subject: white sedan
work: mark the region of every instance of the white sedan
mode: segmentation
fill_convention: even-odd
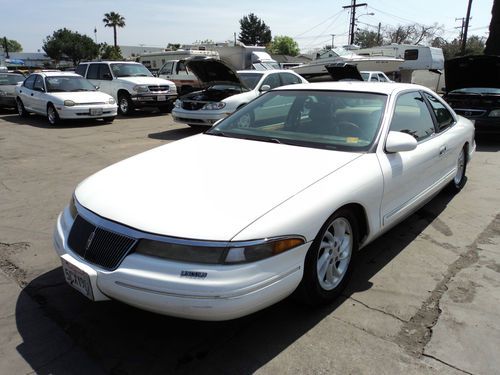
[[[49,71],[30,74],[22,84],[16,88],[16,103],[19,116],[24,117],[33,112],[46,116],[51,125],[57,125],[61,120],[72,119],[101,119],[109,123],[113,121],[117,114],[117,105],[112,96],[99,91],[87,80],[76,73],[56,71]]]
[[[222,61],[213,59],[203,59],[201,60],[192,60],[187,63],[188,68],[197,76],[200,82],[204,85],[205,89],[187,94],[176,100],[172,112],[172,116],[175,121],[193,126],[211,126],[217,121],[226,117],[251,101],[266,91],[285,85],[307,83],[306,80],[291,70],[244,70],[236,72]],[[241,120],[249,122],[249,117]]]
[[[223,320],[237,318],[264,308],[295,292],[310,304],[319,305],[332,301],[347,284],[356,252],[415,211],[444,188],[456,193],[464,186],[466,167],[475,150],[474,127],[470,121],[457,115],[443,100],[430,90],[416,85],[352,82],[332,82],[289,86],[267,92],[204,133],[156,148],[113,165],[84,180],[76,189],[70,203],[59,216],[54,235],[55,248],[62,261],[65,277],[69,284],[94,301],[115,299],[140,308],[167,315],[202,320]]]

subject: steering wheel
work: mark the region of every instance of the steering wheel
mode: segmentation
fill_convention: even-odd
[[[348,121],[341,121],[336,124],[336,127],[337,135],[344,137],[360,137],[362,134],[361,128],[356,124],[352,122]]]

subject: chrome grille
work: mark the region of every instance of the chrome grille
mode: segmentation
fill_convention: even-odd
[[[470,118],[480,117],[486,114],[487,111],[486,110],[474,109],[462,109],[456,108],[454,109],[457,114]]]
[[[183,101],[182,102],[182,108],[186,110],[198,110],[202,108],[208,102],[201,102],[185,100]]]
[[[149,86],[149,90],[152,92],[161,92],[170,90],[168,85],[159,85],[157,86]]]
[[[71,249],[81,257],[91,263],[106,269],[111,270],[116,269],[133,248],[137,242],[137,239],[110,231],[106,229],[95,226],[84,219],[80,216],[77,216],[70,232],[68,240],[68,244]]]

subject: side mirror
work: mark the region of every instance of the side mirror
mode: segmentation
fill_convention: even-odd
[[[264,92],[271,90],[271,86],[269,85],[263,85],[261,86],[259,91]]]
[[[99,90],[100,88],[100,86],[96,86],[98,85],[94,86],[96,90]]]
[[[390,153],[394,153],[410,151],[414,150],[417,146],[417,140],[412,136],[406,133],[395,131],[390,131],[387,137],[386,142],[385,148],[386,152]]]
[[[45,92],[45,89],[41,87],[37,87],[33,89],[36,91],[41,92]]]

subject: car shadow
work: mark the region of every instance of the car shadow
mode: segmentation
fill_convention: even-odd
[[[103,120],[83,119],[79,120],[79,119],[67,121],[63,121],[59,124],[53,126],[48,123],[47,118],[41,115],[34,114],[30,114],[27,116],[22,118],[15,114],[11,114],[13,115],[2,116],[2,120],[5,122],[14,124],[17,126],[29,126],[37,128],[41,128],[55,130],[61,129],[80,128],[85,127],[104,126],[111,125],[102,121]]]
[[[99,366],[105,373],[120,374],[168,374],[172,373],[235,374],[253,373],[277,356],[343,304],[356,292],[371,289],[371,278],[382,270],[434,221],[450,202],[451,196],[442,192],[423,208],[361,251],[350,283],[343,295],[327,307],[313,308],[300,304],[290,297],[271,307],[243,318],[222,322],[207,322],[179,319],[146,312],[115,301],[95,303],[89,301],[65,283],[61,268],[57,268],[38,277],[29,283],[18,298],[16,308],[16,323],[23,342],[17,349],[26,361],[40,374],[60,374],[67,373],[58,361],[42,363],[41,358],[50,358],[58,348],[54,345],[40,345],[44,342],[60,342],[53,337],[63,331],[77,347],[82,349],[92,360],[72,364],[76,373],[83,373],[92,366]],[[33,328],[39,321],[41,326],[47,316],[60,330],[42,330],[46,336],[41,338],[34,334]],[[34,300],[40,309],[29,309]]]

